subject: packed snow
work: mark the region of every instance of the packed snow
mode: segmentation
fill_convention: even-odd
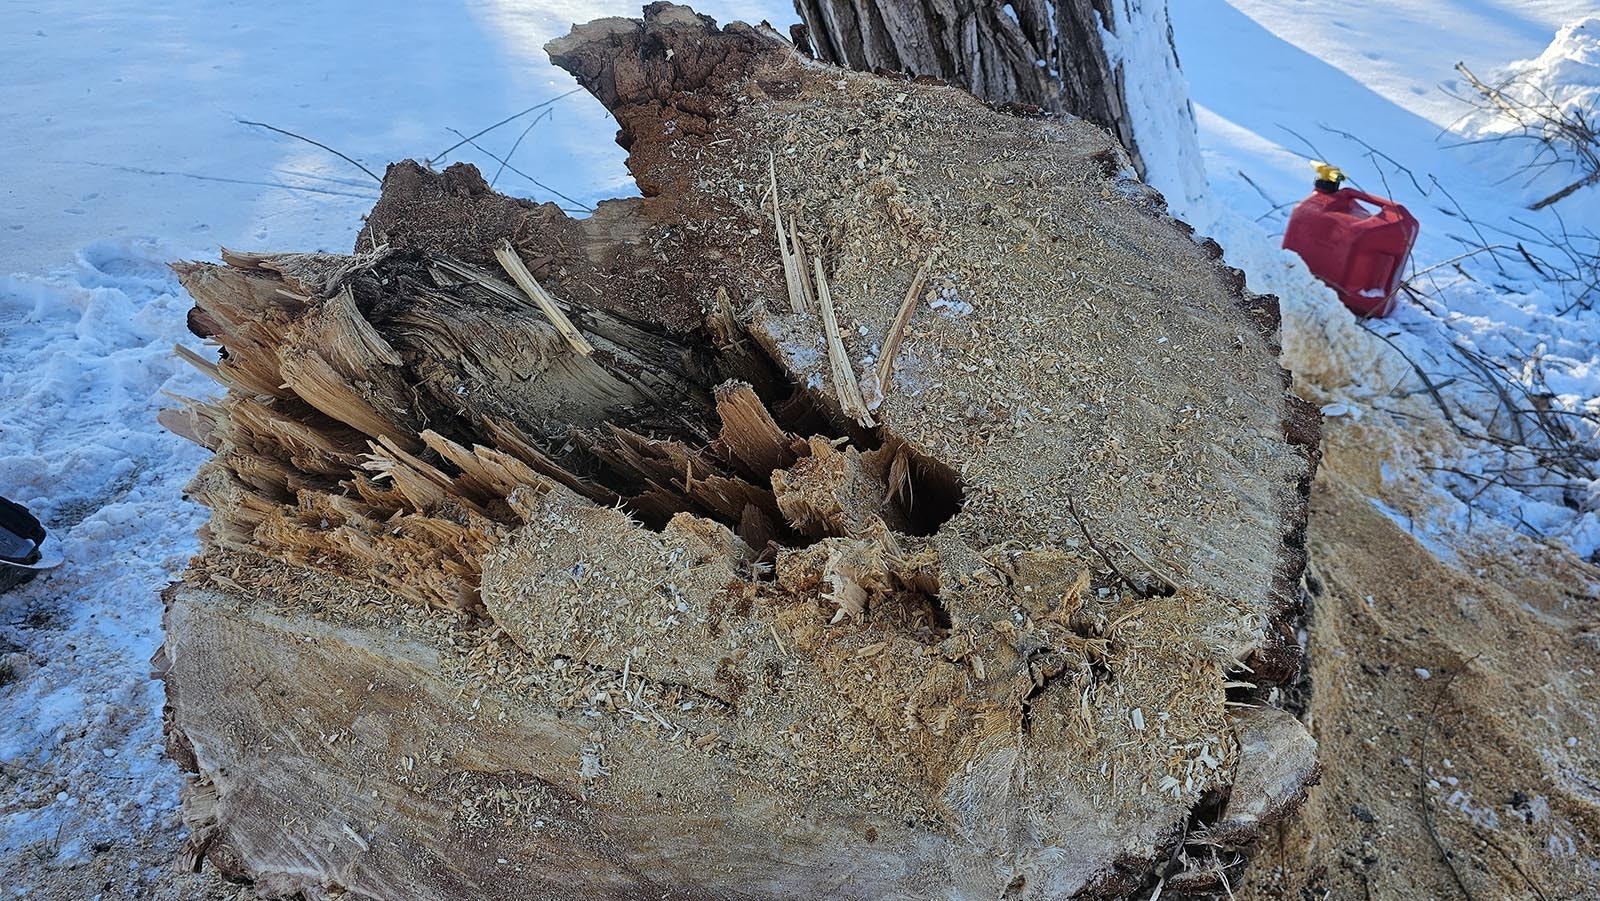
[[[217,249],[350,249],[377,188],[358,166],[256,121],[322,141],[376,173],[403,156],[476,161],[506,192],[581,208],[632,189],[605,112],[545,59],[540,46],[578,20],[639,12],[623,2],[510,3],[505,0],[434,0],[383,16],[358,5],[288,2],[272,10],[204,0],[154,5],[112,0],[76,17],[10,3],[0,35],[0,128],[9,148],[0,231],[0,493],[30,506],[64,544],[66,565],[0,598],[0,858],[66,870],[138,837],[170,851],[181,842],[175,767],[162,756],[160,685],[148,681],[148,660],[159,644],[160,592],[194,551],[205,513],[181,493],[204,454],[155,424],[167,394],[201,395],[214,389],[170,353],[175,342],[203,349],[183,328],[188,301],[164,264],[174,258],[216,258]],[[1540,212],[1526,207],[1577,177],[1559,164],[1524,177],[1539,148],[1500,115],[1472,110],[1457,60],[1488,82],[1592,116],[1600,88],[1600,22],[1589,3],[1570,0],[1351,0],[1336,7],[1262,0],[1184,0],[1170,4],[1182,78],[1164,64],[1165,23],[1153,16],[1107,40],[1128,63],[1127,84],[1144,158],[1176,213],[1219,240],[1256,290],[1277,293],[1285,306],[1285,356],[1323,390],[1327,416],[1382,416],[1395,392],[1421,390],[1402,352],[1447,383],[1448,403],[1479,430],[1501,429],[1495,393],[1474,380],[1472,355],[1507,376],[1504,384],[1567,414],[1576,445],[1591,444],[1600,401],[1600,324],[1575,285],[1550,274],[1573,267],[1549,236],[1574,235],[1581,250],[1600,226],[1600,187],[1587,187]],[[1289,207],[1310,190],[1310,157],[1339,163],[1363,189],[1395,197],[1423,221],[1411,279],[1418,292],[1391,320],[1360,326],[1278,241]],[[1501,485],[1483,483],[1508,458],[1497,446],[1465,441],[1420,450],[1384,471],[1394,480],[1428,477],[1437,491],[1437,517],[1419,524],[1415,511],[1379,507],[1441,548],[1469,531],[1468,509],[1591,556],[1600,550],[1600,485],[1593,472],[1532,469]],[[696,3],[718,19],[794,21],[787,3]],[[160,864],[134,858],[112,895],[137,896]],[[6,866],[0,888],[28,896],[37,866]],[[444,154],[461,137],[545,101],[554,101]]]
[[[0,410],[0,467],[5,495],[29,507],[63,541],[66,565],[0,598],[0,757],[0,856],[9,859],[25,849],[49,853],[57,865],[75,864],[132,830],[171,829],[178,779],[164,753],[159,717],[162,691],[148,679],[147,661],[160,642],[157,594],[195,549],[194,532],[205,520],[204,511],[181,497],[182,486],[204,454],[150,426],[166,391],[193,393],[207,390],[202,377],[173,356],[189,303],[165,264],[169,251],[154,243],[130,241],[92,243],[71,264],[49,275],[0,277]]]

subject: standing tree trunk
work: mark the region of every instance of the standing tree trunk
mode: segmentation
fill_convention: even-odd
[[[854,0],[795,0],[796,11],[802,16],[814,54],[825,61],[863,71],[884,69],[934,77],[966,88],[981,99],[995,104],[1018,103],[1075,115],[1108,129],[1126,149],[1142,179],[1147,170],[1128,117],[1122,63],[1110,54],[1102,33],[1115,34],[1127,14],[1119,18],[1112,0],[1012,0],[1008,3],[985,0],[884,0],[867,4]]]

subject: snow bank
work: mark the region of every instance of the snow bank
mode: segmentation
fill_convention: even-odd
[[[1174,208],[1189,209],[1209,202],[1209,188],[1199,146],[1194,111],[1188,97],[1187,82],[1178,64],[1166,2],[1124,2],[1115,9],[1118,20],[1116,33],[1101,28],[1101,37],[1109,60],[1122,68],[1124,98],[1131,118],[1138,126],[1135,139],[1147,170],[1147,182],[1163,193]]]
[[[172,356],[173,343],[192,340],[183,329],[189,301],[165,265],[171,251],[151,242],[95,243],[79,254],[76,264],[42,277],[0,277],[0,489],[33,510],[63,543],[64,566],[0,597],[0,682],[0,789],[0,861],[26,851],[54,865],[85,861],[95,845],[162,830],[175,848],[177,773],[163,755],[160,685],[148,680],[148,660],[160,643],[160,591],[198,546],[193,533],[204,520],[203,509],[181,498],[181,489],[205,454],[154,424],[164,391],[204,393],[208,382]]]
[[[1469,99],[1479,107],[1459,121],[1453,130],[1468,142],[1507,140],[1513,155],[1498,164],[1510,163],[1510,170],[1490,175],[1509,176],[1505,181],[1524,206],[1533,204],[1593,172],[1578,165],[1559,128],[1541,112],[1555,119],[1588,123],[1595,131],[1600,131],[1600,16],[1592,16],[1564,25],[1544,52],[1534,59],[1516,61],[1493,73],[1476,73],[1499,94],[1495,103],[1470,94]],[[1600,142],[1590,152],[1600,155]],[[1554,141],[1554,148],[1543,145],[1544,140]]]

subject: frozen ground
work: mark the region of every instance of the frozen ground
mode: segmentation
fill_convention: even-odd
[[[388,159],[436,154],[468,133],[572,88],[538,48],[572,21],[638,11],[625,3],[420,2],[391,13],[346,4],[282,3],[271,9],[193,0],[157,5],[115,0],[69,14],[37,4],[0,0],[0,80],[8,89],[0,120],[7,161],[0,218],[0,492],[33,507],[66,545],[64,568],[0,599],[0,889],[17,895],[143,897],[183,832],[174,814],[178,776],[160,755],[160,688],[146,680],[148,658],[159,642],[159,592],[191,552],[203,514],[180,493],[201,452],[156,427],[162,393],[210,390],[171,358],[188,304],[162,264],[173,258],[214,258],[218,244],[250,249],[349,249],[377,187],[361,170],[311,146],[238,120],[259,120],[327,142],[378,172]],[[1287,310],[1286,354],[1324,388],[1335,415],[1381,415],[1409,371],[1275,245],[1287,203],[1310,191],[1305,156],[1326,154],[1369,190],[1392,193],[1423,220],[1419,269],[1469,250],[1479,239],[1464,218],[1505,227],[1526,202],[1549,183],[1502,182],[1517,155],[1508,145],[1449,146],[1494,127],[1446,96],[1460,59],[1483,77],[1514,60],[1539,57],[1561,25],[1594,11],[1588,2],[1360,0],[1339,4],[1174,0],[1173,29],[1195,101],[1198,136],[1182,132],[1181,95],[1162,91],[1152,72],[1131,73],[1146,89],[1146,126],[1164,144],[1156,179],[1179,213],[1218,237],[1258,290],[1279,292]],[[1459,341],[1516,369],[1534,356],[1556,402],[1577,408],[1600,395],[1594,314],[1559,316],[1560,291],[1516,258],[1482,254],[1427,280],[1434,299],[1380,327],[1412,355],[1447,362]],[[606,114],[584,94],[557,101],[518,146],[512,164],[545,186],[506,170],[498,187],[545,201],[563,194],[583,203],[630,190]],[[1480,498],[1494,516],[1591,552],[1600,541],[1590,500],[1569,504],[1570,484],[1527,489],[1493,487]],[[1395,479],[1416,477],[1420,460],[1451,461],[1467,473],[1495,462],[1468,445],[1427,448],[1393,470]],[[1459,496],[1478,489],[1470,477],[1437,476],[1439,530],[1465,529]],[[785,3],[699,4],[717,18],[793,20]],[[1600,188],[1557,205],[1569,228],[1600,227]],[[1574,85],[1586,78],[1580,33],[1548,67]],[[508,154],[526,118],[483,137],[487,152]],[[488,153],[467,146],[452,154],[496,172]],[[1452,397],[1490,417],[1493,404],[1467,392]],[[1330,128],[1354,134],[1393,159],[1388,163]]]

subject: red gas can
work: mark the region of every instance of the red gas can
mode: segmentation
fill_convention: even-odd
[[[1297,205],[1289,220],[1281,246],[1299,253],[1311,272],[1335,290],[1346,307],[1361,317],[1386,317],[1396,306],[1396,294],[1409,256],[1419,231],[1419,223],[1404,207],[1392,201],[1352,189],[1338,187],[1344,173],[1326,164],[1314,163],[1319,175],[1314,193]]]

